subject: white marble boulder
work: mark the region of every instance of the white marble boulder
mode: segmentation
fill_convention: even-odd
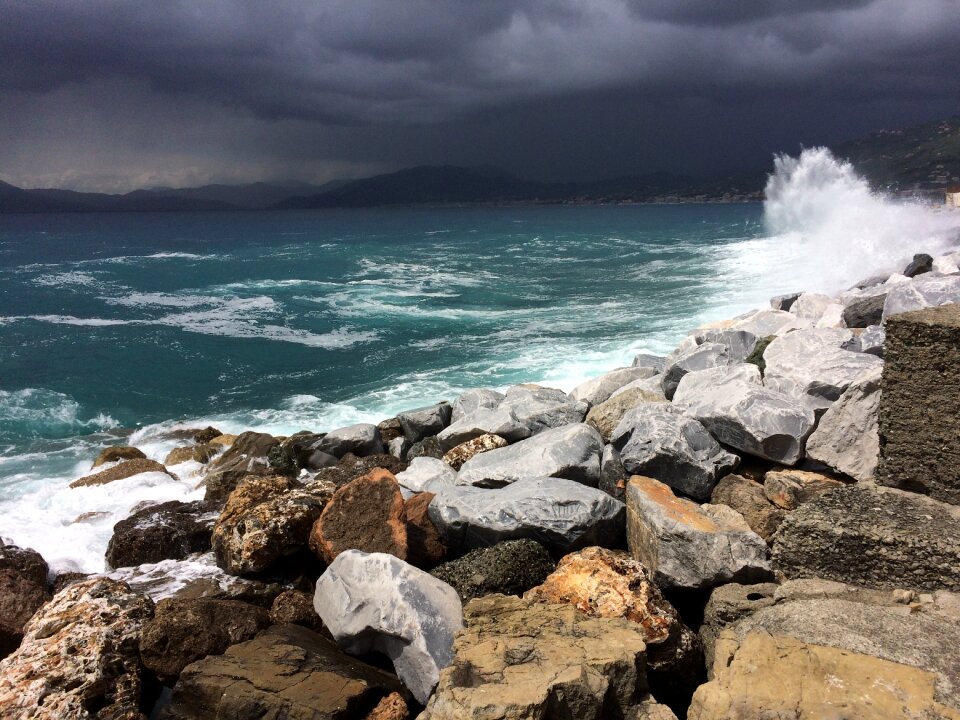
[[[391,659],[398,677],[420,703],[426,703],[439,679],[440,671],[453,661],[453,636],[464,627],[461,600],[452,587],[427,573],[389,554],[349,550],[340,554],[317,581],[314,599],[315,610],[339,646],[352,655],[378,651]]]
[[[884,304],[883,315],[884,319],[892,315],[914,310],[946,304],[960,302],[960,275],[942,275],[934,273],[928,273],[908,281],[898,283],[890,288]]]
[[[428,492],[435,492],[437,488],[454,485],[457,481],[457,472],[440,459],[424,456],[413,458],[405,470],[397,473],[396,478],[402,489],[406,489],[413,493]]]

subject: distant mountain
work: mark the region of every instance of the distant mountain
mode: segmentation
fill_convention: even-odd
[[[238,208],[252,210],[270,208],[288,198],[314,195],[324,193],[338,188],[350,182],[345,180],[335,180],[324,184],[316,185],[300,182],[261,182],[239,185],[214,184],[193,188],[151,188],[147,191],[158,196],[184,198],[203,201],[224,203]]]

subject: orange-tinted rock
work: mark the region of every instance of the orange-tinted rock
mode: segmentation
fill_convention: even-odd
[[[374,709],[369,714],[365,716],[364,720],[407,720],[410,716],[407,705],[402,696],[395,692],[382,699]]]
[[[175,478],[173,474],[168,471],[165,466],[155,461],[143,458],[125,461],[92,475],[83,477],[71,483],[69,488],[75,488],[101,485],[131,477],[138,474],[149,472],[160,472]]]
[[[367,474],[353,480],[337,490],[314,525],[310,537],[310,549],[328,564],[344,551],[354,549],[366,552],[379,552],[391,554],[403,560],[407,560],[408,544],[404,502],[396,479],[392,473],[383,469],[375,469]]]
[[[793,510],[803,504],[812,500],[824,492],[844,486],[844,483],[819,473],[789,469],[779,471],[771,471],[766,473],[764,480],[764,492],[767,499],[775,505],[786,510]]]
[[[103,449],[92,464],[92,469],[105,464],[122,460],[145,459],[146,455],[142,451],[137,448],[128,446],[110,446]]]
[[[422,569],[429,570],[433,568],[444,561],[446,554],[446,548],[438,530],[429,517],[428,508],[435,493],[423,492],[413,496],[405,502],[405,511],[407,526],[408,562]]]

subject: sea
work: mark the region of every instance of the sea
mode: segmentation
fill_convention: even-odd
[[[170,431],[212,425],[227,433],[256,430],[284,436],[300,430],[325,431],[360,422],[378,422],[400,411],[456,397],[463,389],[531,382],[568,390],[584,380],[623,365],[639,353],[668,354],[692,328],[767,305],[771,295],[801,290],[835,292],[872,273],[894,269],[917,251],[935,252],[955,240],[960,215],[877,196],[851,168],[820,148],[775,159],[764,203],[591,206],[463,207],[212,213],[0,215],[0,538],[41,552],[54,571],[100,572],[113,525],[141,503],[202,498],[201,467],[191,462],[170,468],[177,478],[153,472],[98,487],[69,489],[105,445],[132,444],[160,462],[178,442]]]

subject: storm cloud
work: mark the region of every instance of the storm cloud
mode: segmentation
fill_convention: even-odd
[[[143,3],[114,0],[15,0],[0,5],[0,177],[16,184],[118,189],[157,183],[187,184],[292,177],[317,180],[357,175],[421,163],[497,164],[531,178],[568,179],[668,170],[701,174],[753,167],[776,150],[795,150],[800,143],[833,142],[873,129],[954,114],[960,94],[960,4],[955,0],[754,0],[749,2],[702,0],[340,0],[271,3],[249,0]]]

